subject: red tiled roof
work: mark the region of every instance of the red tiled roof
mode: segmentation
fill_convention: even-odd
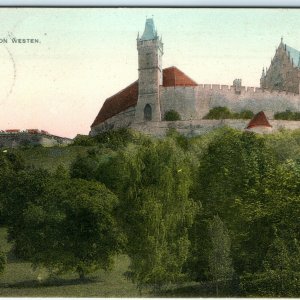
[[[132,106],[136,106],[138,99],[138,80],[133,83],[127,87],[111,97],[107,98],[98,114],[93,123],[90,127],[93,127],[99,124],[123,111]],[[190,78],[181,71],[175,67],[171,67],[169,68],[163,69],[163,87],[178,86],[195,86],[198,84]]]
[[[269,122],[263,111],[262,111],[258,113],[252,118],[252,119],[249,123],[247,127],[245,128],[249,129],[254,127],[263,126],[268,127],[272,127]]]
[[[119,113],[123,111],[132,106],[135,106],[137,102],[138,98],[138,81],[136,81],[130,85],[116,94],[112,96],[109,98],[107,98],[98,114],[91,127],[95,126],[101,123]]]
[[[173,66],[165,69],[163,69],[163,85],[164,87],[175,86],[197,86],[197,83],[190,78],[184,73],[177,68]]]

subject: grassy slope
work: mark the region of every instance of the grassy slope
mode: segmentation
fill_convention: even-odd
[[[111,271],[107,272],[101,270],[91,275],[89,280],[83,283],[78,282],[77,278],[77,274],[69,274],[64,276],[59,279],[50,281],[43,280],[47,274],[45,270],[32,270],[30,264],[16,260],[10,252],[12,246],[6,242],[6,230],[0,227],[0,244],[7,254],[8,258],[8,263],[4,274],[0,276],[0,297],[85,297],[145,297],[149,295],[147,292],[140,294],[135,285],[126,279],[122,274],[128,270],[129,259],[125,256],[119,256],[116,260],[115,266]]]
[[[45,168],[52,171],[56,169],[59,165],[63,165],[64,167],[68,168],[72,162],[77,156],[77,155],[84,154],[93,147],[73,146],[69,146],[67,147],[51,147],[47,148],[41,147],[37,147],[26,149],[14,150],[16,151],[20,151],[23,156],[25,160],[27,165],[31,165],[40,168]]]

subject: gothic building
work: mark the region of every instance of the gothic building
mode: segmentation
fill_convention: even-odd
[[[300,74],[300,52],[297,50],[283,43],[282,37],[281,42],[276,50],[275,56],[272,60],[269,69],[263,70],[260,82],[261,89],[274,90],[285,91],[293,93],[299,94]]]
[[[242,86],[242,79],[235,79],[232,86],[216,84],[199,84],[176,67],[163,68],[163,41],[158,35],[152,18],[146,20],[145,28],[143,34],[137,37],[136,43],[138,55],[138,79],[122,90],[105,100],[103,105],[91,126],[90,136],[96,135],[101,132],[113,129],[128,127],[154,135],[163,135],[170,126],[185,134],[195,135],[208,131],[217,126],[226,125],[244,130],[250,120],[205,120],[206,114],[213,108],[219,106],[227,107],[233,112],[240,112],[244,110],[249,110],[256,114],[262,111],[271,122],[272,130],[276,130],[280,127],[289,126],[300,128],[299,121],[292,125],[273,120],[275,112],[292,111],[299,111],[300,104],[299,85],[300,52],[286,45],[281,42],[272,61],[270,68],[261,75],[261,87],[248,87]],[[166,122],[165,115],[169,110],[174,110],[180,115],[180,121],[174,122]]]

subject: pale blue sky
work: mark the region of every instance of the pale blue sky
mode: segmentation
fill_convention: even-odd
[[[146,17],[153,15],[158,34],[162,35],[164,46],[163,67],[176,66],[199,83],[230,84],[236,78],[241,78],[244,86],[259,86],[259,80],[263,66],[269,65],[282,36],[287,44],[300,50],[300,9],[199,9],[129,8],[125,9],[117,8],[47,8],[0,8],[1,25],[0,30],[0,39],[6,37],[9,31],[17,38],[40,38],[41,44],[0,44],[0,69],[2,76],[0,83],[0,129],[15,128],[41,128],[56,134],[72,137],[79,133],[88,133],[89,128],[105,99],[131,83],[137,79],[137,61],[136,38],[138,30],[142,34]]]

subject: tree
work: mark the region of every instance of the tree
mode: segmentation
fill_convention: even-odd
[[[99,179],[110,182],[111,186],[120,199],[119,218],[128,240],[126,251],[131,259],[130,272],[130,278],[140,286],[149,285],[157,289],[170,282],[178,282],[184,278],[183,265],[187,258],[189,250],[188,228],[192,225],[197,208],[196,204],[189,196],[191,183],[190,164],[188,156],[176,143],[172,138],[159,141],[149,141],[143,145],[129,145],[126,149],[121,151],[106,164]]]
[[[26,258],[35,267],[46,267],[53,273],[59,274],[69,271],[76,271],[81,279],[84,279],[85,275],[99,268],[109,269],[113,261],[113,255],[119,251],[122,237],[118,229],[114,215],[114,211],[118,203],[116,196],[101,184],[78,179],[61,179],[50,178],[42,195],[26,202],[21,212],[18,229],[18,236],[13,235],[16,246],[21,249],[26,248]],[[15,231],[12,223],[10,230]]]
[[[0,152],[0,224],[6,224],[7,220],[6,212],[7,200],[7,196],[9,191],[10,181],[21,172],[25,169],[25,165],[23,157],[17,152],[12,152],[9,151],[5,152]]]
[[[213,220],[209,223],[209,233],[211,240],[211,248],[209,256],[209,265],[210,273],[212,277],[215,284],[217,297],[219,294],[219,282],[222,281],[231,279],[233,273],[232,262],[230,254],[230,250],[231,244],[229,235],[225,225],[223,223],[219,216],[214,216]]]
[[[231,249],[234,268],[239,275],[246,271],[252,272],[260,268],[269,244],[273,237],[269,235],[270,228],[264,208],[266,204],[267,179],[277,168],[272,150],[266,146],[264,137],[227,128],[217,130],[204,152],[198,151],[200,159],[198,173],[193,187],[192,194],[195,200],[201,201],[203,209],[201,216],[197,217],[190,235],[190,239],[192,243],[192,250],[191,259],[194,263],[188,265],[195,279],[205,280],[209,271],[208,260],[208,250],[209,240],[208,221],[212,219],[214,215],[219,215],[230,231],[232,245]]]

